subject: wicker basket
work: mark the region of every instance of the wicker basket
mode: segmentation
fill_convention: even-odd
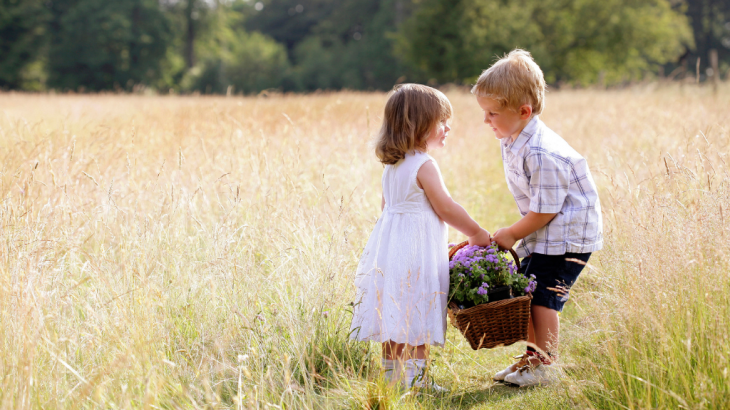
[[[530,314],[531,295],[501,300],[464,309],[459,309],[454,302],[449,303],[448,315],[452,324],[459,329],[474,350],[485,348],[489,349],[499,346],[507,346],[519,341],[527,340],[528,326]],[[469,243],[463,242],[450,249],[449,260],[460,249]],[[514,251],[510,249],[518,269],[520,265],[519,259]]]

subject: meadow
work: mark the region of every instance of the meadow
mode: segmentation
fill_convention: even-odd
[[[0,94],[0,408],[184,408],[305,409],[332,408],[461,409],[564,408],[635,409],[663,408],[718,409],[730,408],[730,223],[730,89],[724,84],[716,97],[705,87],[649,84],[621,90],[551,90],[542,119],[587,158],[600,192],[606,242],[584,271],[562,316],[561,360],[567,379],[549,388],[517,389],[491,383],[492,374],[508,365],[523,345],[473,352],[457,330],[449,326],[447,345],[432,352],[434,380],[450,389],[449,394],[401,394],[387,388],[379,377],[379,347],[348,340],[355,266],[380,210],[380,166],[370,145],[379,127],[386,94],[346,92],[242,97],[103,95]],[[456,112],[446,148],[434,153],[452,195],[490,232],[515,221],[519,216],[504,179],[499,147],[472,96],[460,89],[446,90]],[[452,228],[451,242],[464,239]]]

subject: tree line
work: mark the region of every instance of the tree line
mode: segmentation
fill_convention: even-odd
[[[469,84],[500,55],[518,46],[531,51],[551,84],[620,84],[662,75],[676,77],[701,66],[700,77],[727,73],[730,62],[730,0],[113,0],[0,0],[0,89],[82,91],[153,89],[163,92],[254,93],[267,89],[286,91],[308,91],[320,89],[387,89],[402,81]],[[708,56],[714,49],[719,59],[719,73],[710,73]]]

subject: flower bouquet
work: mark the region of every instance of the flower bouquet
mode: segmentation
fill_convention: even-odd
[[[466,245],[457,250],[453,255],[449,264],[450,280],[449,300],[453,302],[462,309],[517,296],[523,296],[532,292],[536,286],[533,274],[528,277],[521,273],[517,272],[518,268],[514,262],[506,257],[507,251],[500,251],[495,242],[487,248],[476,246]]]
[[[485,248],[470,246],[466,242],[451,247],[449,252],[450,266],[449,317],[452,324],[460,330],[474,350],[512,344],[518,341],[526,340],[530,313],[531,292],[537,287],[533,276],[528,277],[518,272],[519,260],[513,250],[509,249],[515,261],[507,259],[505,251],[500,251],[495,243]]]

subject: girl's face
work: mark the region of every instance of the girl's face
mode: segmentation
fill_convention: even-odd
[[[445,145],[445,140],[451,128],[448,123],[448,119],[444,119],[436,124],[436,125],[431,131],[426,139],[427,151],[431,151],[437,149],[443,148]]]

